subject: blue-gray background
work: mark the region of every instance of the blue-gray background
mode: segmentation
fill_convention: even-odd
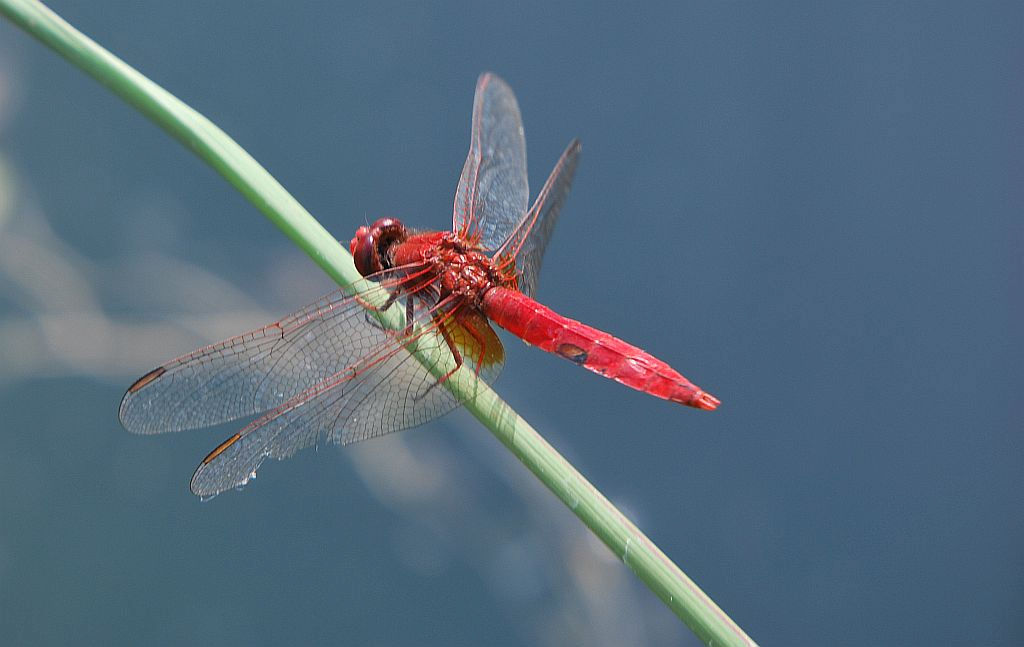
[[[508,366],[497,387],[761,644],[1022,644],[1024,634],[1024,518],[1022,514],[1021,343],[1024,8],[1018,3],[886,3],[840,7],[829,3],[499,4],[53,2],[57,12],[232,134],[338,237],[384,214],[428,228],[448,227],[455,184],[467,146],[473,84],[479,71],[494,69],[516,89],[524,116],[534,191],[570,137],[584,141],[584,163],[546,260],[539,297],[551,306],[649,349],[724,400],[714,415],[683,409],[619,387],[507,338]],[[464,412],[423,428],[342,451],[330,448],[264,467],[257,482],[203,505],[186,490],[191,469],[231,428],[162,437],[134,437],[119,429],[115,411],[124,385],[163,359],[297,308],[332,288],[326,278],[211,170],[105,90],[9,24],[0,25],[0,641],[6,644],[668,644],[694,641],[687,630]]]

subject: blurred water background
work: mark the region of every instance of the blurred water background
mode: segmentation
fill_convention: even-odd
[[[1021,388],[1024,7],[1019,3],[612,3],[150,3],[98,0],[49,3],[66,19],[218,123],[269,169],[333,233],[346,241],[358,225],[389,214],[426,229],[449,227],[452,196],[468,143],[473,83],[482,70],[496,70],[515,88],[523,110],[534,192],[571,136],[584,141],[583,163],[545,263],[539,297],[554,308],[645,347],[724,400],[714,415],[681,409],[600,379],[507,337],[508,364],[496,388],[632,518],[761,644],[1024,644]],[[340,450],[332,447],[267,464],[249,487],[202,504],[186,487],[195,463],[237,426],[153,438],[130,436],[116,422],[118,398],[134,378],[173,355],[268,322],[332,290],[331,282],[217,175],[108,92],[6,22],[0,22],[0,644],[640,645],[696,644],[687,629],[470,417],[461,411],[423,428]]]

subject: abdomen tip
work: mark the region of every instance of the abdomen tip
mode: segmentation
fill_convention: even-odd
[[[714,396],[704,391],[698,391],[696,395],[690,400],[689,405],[697,408],[710,411],[717,409],[721,402]]]

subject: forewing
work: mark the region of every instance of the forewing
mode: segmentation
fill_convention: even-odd
[[[377,330],[376,354],[366,357],[315,385],[249,425],[216,448],[198,467],[191,481],[192,492],[205,498],[246,484],[266,458],[285,459],[304,447],[330,443],[347,444],[422,424],[455,408],[460,403],[423,364],[450,366],[451,352],[440,334],[433,334],[436,327],[429,312],[417,316],[417,327],[411,338]],[[450,322],[451,336],[464,357],[464,367],[475,368],[482,381],[492,382],[500,372],[503,358],[500,342],[489,327],[482,336],[486,347],[481,354],[477,340],[469,341],[461,327]],[[410,353],[406,346],[410,339],[416,339],[419,358]],[[483,356],[482,365],[476,367],[476,358]]]
[[[501,246],[495,256],[507,255],[515,258],[520,291],[533,298],[537,287],[542,259],[557,222],[562,207],[569,193],[581,151],[581,143],[574,139],[563,152],[531,208]]]
[[[479,77],[476,89],[472,120],[471,143],[455,196],[453,224],[455,231],[464,234],[479,233],[480,243],[485,249],[494,250],[501,244],[526,212],[529,196],[524,135],[519,107],[511,88],[499,77],[491,73],[485,73]]]
[[[123,397],[119,411],[120,422],[131,432],[146,434],[201,428],[264,412],[279,406],[290,398],[376,351],[382,340],[382,332],[367,321],[369,314],[356,298],[337,291],[277,322],[182,356],[152,371],[135,382]],[[395,277],[379,276],[380,281],[362,293],[362,300],[382,302],[384,293],[400,285]],[[391,306],[401,309],[401,303]]]

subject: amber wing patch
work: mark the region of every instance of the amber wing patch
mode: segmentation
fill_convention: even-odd
[[[476,368],[478,357],[482,360],[479,368],[489,367],[504,362],[504,352],[502,344],[487,319],[479,313],[473,312],[459,313],[454,320],[448,323],[448,330],[453,342],[462,354],[465,362]],[[483,347],[483,354],[481,359],[481,343]]]

